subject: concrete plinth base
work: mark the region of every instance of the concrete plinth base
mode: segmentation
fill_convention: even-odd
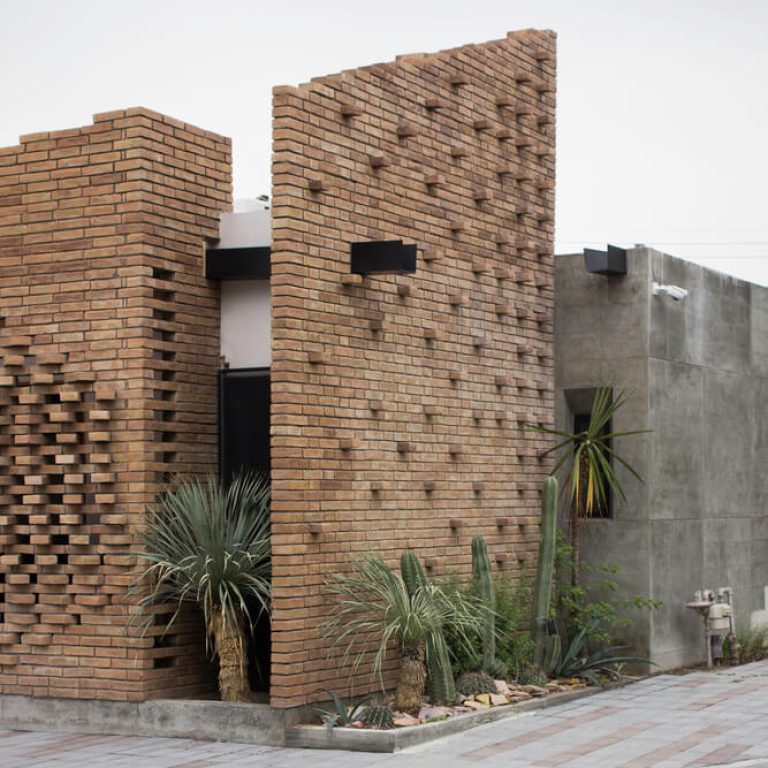
[[[183,700],[155,700],[139,703],[0,695],[0,726],[24,730],[35,729],[140,736],[177,737],[238,742],[265,745],[282,745],[284,737],[284,715],[265,704]]]

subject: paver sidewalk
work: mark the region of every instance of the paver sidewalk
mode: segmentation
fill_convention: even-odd
[[[685,676],[659,675],[630,686],[479,727],[474,730],[394,754],[387,755],[291,749],[177,739],[145,738],[0,730],[0,767],[11,768],[195,768],[214,766],[261,768],[368,768],[475,768],[694,768],[723,765],[768,768],[768,660],[715,672],[696,672]]]

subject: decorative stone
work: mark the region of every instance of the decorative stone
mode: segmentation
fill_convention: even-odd
[[[439,706],[427,706],[420,709],[418,717],[419,721],[424,722],[430,719],[443,718],[448,717],[454,714],[454,710],[452,708]]]
[[[490,702],[491,706],[500,706],[508,704],[508,700],[506,696],[500,693],[493,693],[489,694],[490,698]]]
[[[531,695],[535,697],[546,695],[547,691],[546,687],[542,687],[534,685],[525,685],[520,688],[520,690]]]
[[[396,727],[407,727],[417,725],[419,724],[419,719],[411,715],[404,713],[396,713],[393,722]]]

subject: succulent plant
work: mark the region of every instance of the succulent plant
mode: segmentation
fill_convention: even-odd
[[[456,688],[463,696],[473,696],[484,693],[496,693],[496,688],[495,683],[492,677],[486,672],[479,671],[477,672],[464,672],[456,681]]]
[[[424,643],[427,675],[427,689],[429,697],[434,703],[452,703],[456,698],[456,691],[447,647],[442,627],[435,627],[425,634]],[[405,550],[402,554],[400,562],[402,579],[411,598],[421,589],[420,599],[425,599],[429,582],[421,562],[412,550]]]
[[[556,538],[556,509],[558,490],[558,484],[555,478],[549,477],[545,482],[542,495],[541,532],[538,566],[534,590],[531,626],[531,633],[534,644],[534,664],[540,668],[547,668],[548,664],[547,658],[552,648],[548,634],[549,618]],[[552,665],[551,658],[548,665]]]
[[[411,549],[405,549],[402,554],[400,561],[401,575],[408,592],[409,596],[413,596],[418,587],[423,587],[427,585],[428,581],[425,571],[417,555]]]
[[[394,727],[394,717],[393,712],[390,706],[384,703],[373,703],[365,707],[357,718],[366,725],[379,729],[389,729]]]
[[[472,578],[475,588],[487,607],[488,611],[480,628],[483,655],[482,666],[483,670],[490,672],[490,668],[495,660],[495,642],[496,638],[495,615],[495,594],[490,559],[486,543],[483,537],[475,537],[472,541],[471,547],[472,557]]]

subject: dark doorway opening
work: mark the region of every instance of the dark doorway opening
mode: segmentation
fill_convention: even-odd
[[[605,489],[605,498],[602,502],[598,501],[592,511],[591,517],[601,519],[609,519],[613,518],[613,498],[611,489],[609,487]],[[591,420],[591,412],[586,413],[575,413],[573,419],[573,431],[575,434],[586,432],[589,428]],[[584,508],[587,486],[587,477],[581,477],[582,499],[582,509]],[[606,435],[612,431],[611,421],[609,420],[601,430],[601,434]],[[609,438],[605,442],[608,448],[611,449],[611,442]]]
[[[220,448],[220,475],[223,481],[229,481],[234,475],[244,472],[270,473],[270,370],[266,368],[250,369],[225,369],[220,372],[219,393],[220,411],[219,426]],[[248,650],[249,664],[249,683],[253,691],[269,692],[271,637],[269,616],[261,615],[250,637]],[[249,608],[256,614],[257,606],[253,605]]]

